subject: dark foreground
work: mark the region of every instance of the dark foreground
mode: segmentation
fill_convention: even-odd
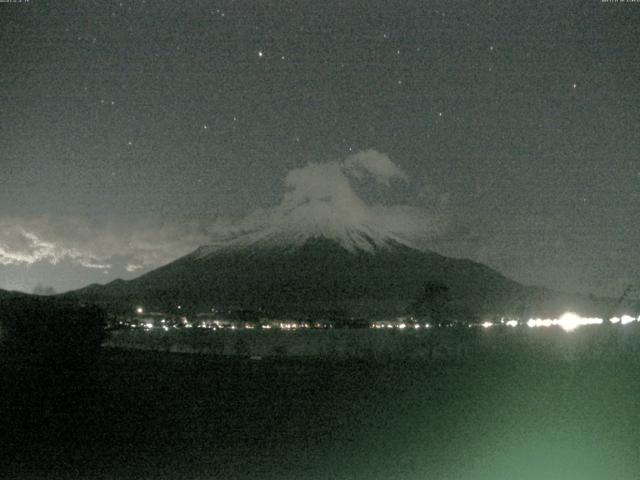
[[[201,356],[105,350],[95,363],[62,365],[4,358],[0,474],[6,478],[91,479],[449,479],[473,480],[550,479],[636,479],[640,470],[640,362],[627,355],[593,359],[567,359],[531,349],[504,355],[481,355],[455,363],[405,363],[398,361],[370,363],[361,361],[227,360]]]

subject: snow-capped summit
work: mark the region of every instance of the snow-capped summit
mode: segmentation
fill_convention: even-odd
[[[378,224],[366,215],[358,215],[357,211],[346,211],[331,201],[306,201],[285,210],[281,208],[276,211],[269,212],[264,222],[254,222],[258,225],[251,229],[241,229],[233,234],[222,237],[210,244],[199,249],[197,255],[203,257],[222,250],[252,247],[274,247],[287,248],[299,246],[314,238],[324,238],[335,242],[345,249],[351,252],[359,251],[372,252],[378,249],[386,249],[401,245],[414,248],[411,242],[394,232]]]
[[[404,234],[416,215],[407,215],[408,209],[368,204],[356,194],[345,171],[345,165],[330,163],[326,164],[310,164],[303,168],[291,171],[286,180],[288,189],[279,205],[269,209],[259,210],[250,215],[241,222],[235,232],[217,239],[206,247],[199,250],[199,255],[205,256],[223,249],[252,246],[298,246],[313,238],[325,238],[336,242],[349,251],[357,250],[371,252],[379,248],[388,248],[393,245],[413,246]]]

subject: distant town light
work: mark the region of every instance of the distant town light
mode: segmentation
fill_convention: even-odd
[[[571,312],[568,312],[562,315],[558,321],[558,325],[565,331],[571,331],[575,329],[582,324],[582,318],[576,314]]]
[[[580,326],[589,325],[599,325],[603,323],[602,318],[592,317],[594,318],[586,317],[582,317],[575,313],[571,312],[567,312],[557,319],[548,319],[533,318],[528,320],[527,324],[530,328],[539,327],[545,327],[558,326],[568,332],[572,331]]]
[[[624,325],[635,321],[636,320],[635,318],[628,315],[623,315],[621,318],[621,324]]]
[[[489,328],[493,326],[493,323],[489,321],[486,321],[482,323],[481,326],[486,329]]]

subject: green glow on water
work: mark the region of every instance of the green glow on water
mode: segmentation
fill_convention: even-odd
[[[394,396],[396,414],[385,415],[363,435],[350,465],[345,467],[336,478],[364,478],[486,480],[575,480],[636,479],[640,470],[640,412],[636,399],[640,390],[640,376],[637,372],[637,362],[619,359],[603,363],[569,363],[524,357],[511,363],[492,362],[474,367],[465,366],[445,370],[444,376],[407,380],[412,385],[398,388],[402,395]]]
[[[157,354],[141,352],[109,352],[92,377],[96,384],[87,383],[86,401],[73,406],[74,418],[85,418],[87,431],[66,460],[92,479],[96,470],[110,472],[112,478],[274,479],[461,480],[637,480],[640,469],[640,367],[640,332],[611,326],[610,330],[582,328],[568,334],[557,329],[483,330],[477,340],[489,345],[464,360],[417,362],[395,360],[378,362],[274,359],[231,361],[208,356]],[[49,456],[45,471],[65,466],[51,449],[39,451]],[[13,460],[13,472],[21,472],[21,459]],[[66,416],[57,420],[66,426]]]

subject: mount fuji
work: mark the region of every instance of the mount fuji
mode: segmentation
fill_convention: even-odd
[[[93,285],[66,295],[88,301],[128,308],[136,304],[172,312],[180,305],[182,311],[243,310],[269,316],[370,317],[411,314],[433,301],[426,293],[435,285],[437,291],[446,292],[446,312],[457,319],[493,315],[558,314],[569,308],[579,308],[583,313],[594,312],[594,304],[577,295],[560,295],[542,288],[523,286],[486,266],[469,260],[449,258],[413,245],[412,238],[423,238],[438,224],[425,210],[405,205],[387,206],[367,203],[357,194],[352,182],[371,177],[378,185],[389,186],[391,180],[404,181],[408,177],[383,155],[371,150],[340,163],[314,164],[290,171],[286,179],[287,190],[280,204],[272,208],[256,210],[232,230],[185,256],[130,281],[117,280],[105,285]]]
[[[550,295],[546,290],[523,286],[488,267],[470,260],[449,258],[414,246],[399,236],[362,223],[356,227],[332,223],[330,229],[314,217],[314,222],[301,224],[283,223],[284,227],[242,232],[202,247],[175,261],[130,281],[117,280],[106,285],[94,285],[69,294],[85,300],[112,305],[144,305],[148,308],[174,311],[179,304],[182,311],[239,310],[258,312],[267,316],[290,316],[324,318],[335,315],[344,318],[364,317],[371,318],[415,313],[411,310],[425,290],[425,285],[442,285],[448,292],[447,312],[466,319],[488,315],[520,315],[528,308],[533,298]]]

